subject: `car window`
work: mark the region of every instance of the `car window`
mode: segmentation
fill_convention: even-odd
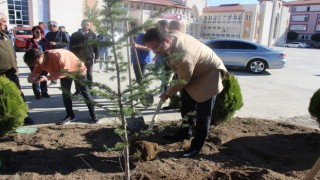
[[[230,41],[230,43],[229,48],[232,49],[248,49],[253,50],[257,49],[257,47],[251,44],[243,42]]]
[[[215,42],[211,42],[207,44],[211,49],[248,49],[253,50],[257,49],[257,47],[251,44],[243,42],[231,41],[213,41]]]
[[[228,49],[229,47],[228,43],[229,44],[227,41],[214,41],[216,42],[211,42],[206,45],[208,46],[212,49]]]
[[[17,30],[16,33],[16,35],[32,35],[32,31],[30,30]]]

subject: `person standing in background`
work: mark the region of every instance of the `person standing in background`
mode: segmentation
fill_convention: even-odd
[[[0,12],[0,76],[4,76],[8,78],[11,81],[16,84],[17,88],[20,90],[22,98],[26,103],[25,98],[23,92],[22,93],[18,75],[18,69],[15,52],[9,37],[5,32],[5,28],[7,24],[7,16]],[[29,125],[34,124],[34,122],[27,114],[27,116],[24,120],[24,125]]]
[[[70,39],[70,34],[66,31],[65,26],[59,26],[59,28],[58,29],[66,34],[69,39]],[[69,49],[69,45],[68,44],[67,49]]]
[[[131,51],[131,61],[133,65],[133,68],[137,82],[139,83],[142,79],[145,73],[146,68],[149,63],[151,63],[152,59],[151,51],[145,46],[143,40],[145,33],[143,32],[139,32],[137,36],[133,37],[133,42],[131,42],[132,46]],[[131,29],[136,28],[138,25],[137,21],[131,21],[129,24]],[[139,59],[136,59],[135,52],[136,51],[138,58]],[[140,75],[140,71],[141,69],[141,73]],[[139,65],[140,63],[140,67]]]
[[[26,42],[26,50],[33,48],[39,49],[41,52],[45,52],[48,45],[48,41],[44,38],[44,33],[41,27],[39,26],[35,26],[32,28],[33,38]],[[45,82],[37,83],[32,83],[32,88],[36,99],[41,99],[42,97],[49,98],[50,98],[50,95],[48,94],[47,81],[43,81]],[[42,75],[47,76],[48,73],[44,71],[39,75]],[[32,73],[33,70],[35,68],[32,66],[29,67]]]
[[[93,68],[93,64],[99,60],[99,51],[98,46],[91,40],[96,40],[96,35],[95,33],[91,31],[91,24],[90,20],[86,19],[83,19],[81,23],[81,29],[71,35],[70,42],[70,51],[74,53],[80,60],[84,62],[87,69],[87,79],[89,82],[89,87],[90,91],[92,89],[93,75],[92,76]],[[76,86],[76,92],[73,94],[77,96],[80,92],[78,88]]]
[[[99,64],[99,73],[100,73],[105,69],[106,72],[108,72],[109,58],[109,48],[105,46],[101,45],[99,47],[99,55],[100,59]],[[108,41],[106,40],[108,40],[106,35],[100,34],[97,37],[97,38],[101,43],[106,42]],[[103,70],[103,68],[105,64],[105,68]]]
[[[62,32],[63,31],[58,30],[58,23],[55,21],[52,21],[48,22],[48,27],[50,31],[45,35],[45,39],[47,39],[49,43],[47,50],[56,49],[68,49],[69,44],[70,42],[69,38],[66,33]],[[49,86],[57,84],[57,81],[53,79],[49,85]]]

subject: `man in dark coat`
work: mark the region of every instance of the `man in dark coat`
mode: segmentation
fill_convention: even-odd
[[[68,49],[70,41],[69,36],[64,32],[59,30],[58,27],[58,23],[55,21],[49,21],[48,23],[48,27],[50,31],[45,36],[45,40],[46,38],[49,42],[49,45],[47,46],[47,50],[54,49]],[[57,81],[53,79],[49,85],[49,86],[57,84]]]
[[[70,51],[74,53],[74,54],[78,56],[78,58],[84,62],[87,69],[87,80],[92,83],[89,83],[89,89],[93,88],[92,87],[93,78],[92,74],[93,70],[93,64],[98,61],[99,57],[99,51],[98,46],[91,40],[96,40],[96,35],[95,33],[91,31],[91,24],[90,20],[86,19],[83,19],[81,23],[81,29],[71,35],[70,42]],[[79,91],[76,87],[76,90],[75,95],[79,94]]]

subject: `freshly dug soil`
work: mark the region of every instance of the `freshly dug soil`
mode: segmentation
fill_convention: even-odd
[[[190,146],[190,140],[174,143],[164,140],[161,136],[177,131],[177,126],[173,123],[160,124],[153,134],[146,135],[134,138],[131,149],[139,149],[131,158],[131,171],[132,179],[188,179],[192,180],[197,179],[249,179],[273,179],[302,179],[320,155],[320,134],[318,129],[313,129],[280,122],[249,118],[234,118],[228,122],[211,128],[208,138],[200,154],[193,158],[181,158],[182,152]],[[123,179],[123,174],[121,152],[112,149],[116,143],[121,141],[120,137],[114,133],[115,128],[109,125],[103,124],[94,125],[90,124],[70,124],[62,126],[51,125],[38,127],[37,133],[31,134],[24,134],[12,133],[0,139],[0,179],[92,179]],[[320,172],[315,179],[320,179]]]

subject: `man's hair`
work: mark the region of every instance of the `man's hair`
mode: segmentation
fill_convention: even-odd
[[[29,66],[31,66],[35,64],[38,58],[40,58],[42,54],[39,49],[33,48],[30,49],[25,52],[27,53],[25,53],[23,58],[25,63]]]
[[[168,28],[169,26],[169,24],[167,20],[159,20],[158,22],[157,20],[157,25],[161,27],[162,28]]]
[[[48,24],[48,26],[53,26],[58,27],[58,23],[55,21],[49,21]]]
[[[139,24],[138,20],[137,19],[133,19],[129,22],[130,28],[134,28],[138,26]]]
[[[90,22],[88,23],[90,23],[92,22],[88,19],[83,19],[81,23],[82,24]]]
[[[177,20],[172,20],[174,21],[170,21],[169,26],[169,30],[173,30],[182,31],[182,29],[181,22]]]
[[[165,31],[155,27],[153,27],[146,31],[145,35],[144,36],[143,41],[146,42],[154,41],[154,40],[159,42],[163,42],[166,38],[168,35],[169,34]]]

